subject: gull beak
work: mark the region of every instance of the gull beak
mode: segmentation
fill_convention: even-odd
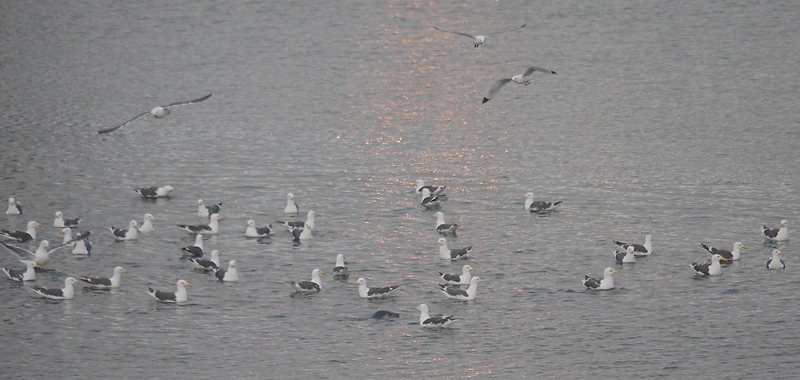
[[[419,310],[419,307],[416,307],[413,309],[418,310]]]
[[[154,222],[158,220],[155,218],[153,218],[152,221],[154,221]]]
[[[323,272],[319,272],[321,273],[320,274],[325,275],[327,274]]]
[[[125,270],[126,271],[122,271],[127,274],[129,272]]]
[[[219,220],[225,220],[224,217],[222,217],[220,216]]]
[[[469,270],[473,271],[477,271],[473,268]]]
[[[63,234],[64,233],[63,230],[59,232],[59,234]]]
[[[192,287],[192,285],[190,284],[185,284],[187,285],[185,286]]]
[[[359,283],[357,282],[355,283],[353,284],[355,285],[359,285]]]
[[[76,280],[75,283],[80,284],[81,284],[81,281]]]
[[[746,246],[742,246],[743,249],[747,249],[747,247]]]
[[[782,252],[778,253],[781,255],[784,255],[784,253]]]
[[[619,271],[615,271],[612,273],[619,274],[621,273]]]
[[[722,258],[719,260],[724,261],[729,261],[725,258]]]
[[[35,268],[41,268],[41,266],[37,264],[36,263]]]
[[[37,227],[43,227],[43,225],[41,224],[37,224]]]

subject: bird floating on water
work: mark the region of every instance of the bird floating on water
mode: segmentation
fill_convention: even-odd
[[[138,238],[138,231],[139,225],[137,221],[133,220],[129,221],[129,226],[127,230],[125,230],[111,226],[109,229],[118,241],[135,240]]]
[[[201,102],[211,97],[212,93],[194,100],[177,102],[164,106],[157,106],[148,112],[144,112],[121,124],[107,129],[101,129],[96,132],[99,134],[104,134],[112,132],[123,127],[144,116],[150,115],[158,119],[164,118],[171,113],[171,108],[178,106],[192,104]]]
[[[740,249],[748,249],[740,242],[735,242],[732,250],[717,249],[717,248],[701,243],[699,244],[703,249],[712,254],[718,254],[727,260],[739,260],[741,253]]]
[[[212,250],[210,254],[211,257],[210,260],[201,259],[197,258],[192,258],[188,260],[193,264],[195,269],[199,269],[205,271],[213,270],[220,267],[220,261],[219,256],[220,254],[218,250]]]
[[[620,272],[616,271],[612,268],[609,267],[604,270],[604,277],[600,280],[586,276],[582,282],[588,289],[603,290],[609,290],[614,288],[613,274],[619,274]]]
[[[334,277],[338,279],[346,279],[349,275],[348,269],[345,265],[344,260],[344,255],[340,252],[336,257],[336,262],[332,272]]]
[[[440,208],[441,204],[439,196],[431,195],[431,191],[426,188],[422,188],[422,194],[421,205],[427,209]]]
[[[188,295],[186,287],[191,287],[193,286],[184,280],[177,280],[177,290],[175,293],[169,292],[158,291],[150,287],[147,288],[147,293],[153,297],[157,300],[161,302],[168,303],[179,303],[188,301]]]
[[[420,324],[422,327],[433,328],[445,328],[450,326],[450,325],[459,320],[451,316],[442,315],[441,317],[430,317],[429,314],[428,308],[426,304],[421,304],[414,309],[420,311]]]
[[[636,256],[645,256],[653,254],[652,241],[652,237],[649,233],[645,236],[645,240],[644,244],[627,243],[619,241],[615,241],[615,244],[623,248],[627,249],[628,246],[633,246]]]
[[[190,256],[196,258],[202,257],[204,253],[203,234],[196,234],[195,241],[194,245],[182,247],[181,250],[185,255]]]
[[[448,248],[448,244],[446,238],[439,238],[437,242],[433,244],[439,246],[439,254],[441,259],[448,260],[452,260],[465,259],[467,254],[471,252],[473,246],[469,246],[464,248],[456,248],[452,249]]]
[[[154,186],[150,187],[138,188],[134,189],[135,192],[139,194],[142,198],[151,199],[162,197],[168,197],[171,191],[175,190],[175,188],[168,185],[163,187],[158,187]]]
[[[40,268],[40,266],[33,261],[29,260],[21,260],[26,266],[26,270],[21,270],[6,268],[0,268],[7,277],[13,281],[21,282],[28,281],[34,281],[36,278],[35,268]]]
[[[265,227],[256,227],[255,221],[251,219],[247,222],[246,226],[245,235],[247,237],[253,237],[258,238],[265,237],[269,236],[272,232],[272,226],[271,224]]]
[[[554,75],[558,73],[554,71],[535,66],[531,66],[526,70],[524,74],[519,75],[515,75],[510,78],[503,78],[496,81],[494,83],[489,90],[488,94],[483,98],[482,103],[485,103],[492,99],[507,83],[512,82],[519,84],[529,85],[531,81],[531,75],[536,72],[550,73]]]
[[[210,216],[210,220],[208,224],[194,225],[179,224],[178,226],[188,232],[198,234],[215,234],[219,233],[219,221],[224,220],[219,214],[213,214]]]
[[[782,261],[779,256],[785,255],[780,250],[776,249],[775,248],[772,252],[771,257],[767,262],[766,267],[769,269],[785,269],[785,265]]]
[[[239,280],[238,275],[238,271],[236,265],[236,260],[230,260],[229,264],[227,269],[223,269],[219,267],[213,269],[215,277],[219,280],[225,282],[231,282]]]
[[[53,226],[58,228],[73,227],[77,227],[81,220],[81,218],[65,219],[61,211],[55,211],[55,217]]]
[[[477,296],[477,285],[480,281],[481,283],[485,282],[476,276],[470,279],[469,287],[465,290],[458,285],[453,285],[437,284],[440,291],[449,298],[463,301],[467,301],[474,300]]]
[[[477,48],[485,43],[485,39],[490,36],[501,34],[506,32],[513,31],[523,28],[527,25],[525,23],[520,27],[516,27],[508,29],[497,31],[483,35],[473,35],[466,33],[461,32],[444,30],[434,26],[433,28],[439,31],[459,35],[464,36],[470,38],[475,48]]]
[[[289,281],[288,284],[293,287],[296,291],[307,292],[317,292],[321,291],[321,283],[320,274],[324,275],[326,274],[318,269],[314,269],[311,274],[311,281],[303,281],[297,282],[293,281]]]
[[[527,210],[534,213],[540,213],[551,212],[555,210],[563,201],[550,202],[542,201],[534,201],[534,192],[529,192],[522,198],[526,199],[524,207],[526,211]]]
[[[442,195],[442,193],[446,188],[446,186],[425,185],[425,183],[422,179],[418,179],[414,184],[416,187],[416,193],[421,194],[423,188],[428,189],[432,195]]]
[[[31,288],[34,292],[44,297],[49,299],[60,300],[68,300],[74,298],[74,291],[73,284],[80,284],[81,282],[72,277],[67,277],[65,280],[65,287],[62,289],[53,289],[49,288],[37,287]]]
[[[143,222],[141,223],[139,228],[139,232],[146,234],[152,233],[154,231],[154,227],[153,222],[157,221],[152,214],[148,213],[146,213],[143,218]]]
[[[20,243],[24,243],[35,240],[37,236],[36,227],[43,227],[42,225],[34,221],[28,221],[26,231],[18,231],[0,230],[0,236]]]
[[[430,216],[433,218],[437,218],[436,227],[436,231],[441,234],[451,234],[456,235],[456,229],[458,228],[458,224],[451,224],[445,223],[444,213],[438,210],[434,215]]]
[[[20,203],[15,200],[15,198],[11,197],[10,197],[8,201],[8,207],[6,211],[7,216],[8,215],[17,215],[22,214],[22,207]]]
[[[728,261],[719,254],[715,254],[711,256],[711,263],[692,263],[691,266],[694,271],[699,275],[706,276],[720,276],[722,273],[720,261]]]
[[[299,212],[299,207],[297,203],[295,202],[295,198],[293,194],[288,192],[287,197],[287,203],[284,209],[284,213],[287,214],[295,214]]]
[[[120,266],[115,266],[112,277],[108,278],[100,277],[93,277],[83,276],[79,278],[85,282],[89,285],[96,288],[104,289],[119,288],[121,283],[121,275],[124,273],[128,273],[124,268]]]
[[[371,288],[367,287],[366,280],[365,278],[359,278],[355,284],[359,286],[358,290],[360,298],[380,298],[388,296],[399,288],[399,286],[391,286],[376,288]]]
[[[469,284],[471,279],[471,271],[476,271],[469,265],[464,265],[462,268],[462,274],[448,274],[440,272],[437,272],[440,278],[448,284],[463,285]]]
[[[762,232],[768,240],[777,241],[784,241],[789,240],[788,221],[786,220],[782,220],[778,229],[770,229],[765,224],[762,228]]]
[[[635,254],[633,246],[629,245],[625,251],[615,250],[613,254],[614,254],[617,263],[635,263]]]
[[[203,199],[198,199],[197,204],[198,202],[198,216],[204,217],[208,217],[213,214],[219,214],[223,205],[223,202],[209,206],[206,206]]]

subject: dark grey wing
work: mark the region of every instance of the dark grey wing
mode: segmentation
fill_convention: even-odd
[[[524,77],[528,77],[529,76],[535,72],[539,71],[540,72],[552,74],[557,74],[557,73],[551,70],[539,67],[534,66],[530,66],[523,75]]]
[[[97,131],[98,134],[104,134],[112,132],[129,124],[138,119],[142,117],[150,114],[150,112],[144,112],[124,123],[111,128],[103,129]]]
[[[451,33],[453,34],[465,36],[470,38],[475,39],[475,36],[465,33],[452,31],[444,30],[434,26],[433,28],[442,32]]]
[[[709,275],[709,270],[710,264],[708,263],[702,263],[704,264],[696,263],[692,263],[691,265],[694,270],[699,274],[701,274],[707,276]]]
[[[210,260],[204,260],[190,259],[189,261],[194,263],[197,265],[206,269],[212,269],[217,268],[217,264]]]
[[[34,287],[33,290],[38,293],[45,296],[58,297],[64,297],[64,294],[62,289],[50,289],[38,287]]]
[[[378,295],[387,294],[393,291],[399,287],[397,286],[390,286],[388,287],[374,288],[370,288],[368,291],[368,296],[374,296]]]
[[[256,233],[259,235],[269,235],[271,232],[271,228],[269,227],[259,227],[261,228],[256,228]]]
[[[22,282],[23,281],[23,277],[24,271],[22,270],[18,270],[6,268],[2,268],[1,270],[6,274],[8,278],[14,281]]]
[[[17,201],[15,201],[15,205],[18,210],[19,210],[20,214],[22,214],[22,208],[21,204]]]
[[[441,277],[446,281],[451,282],[460,282],[461,279],[461,275],[453,274],[445,274],[440,272]]]
[[[771,229],[766,226],[763,226],[762,229],[763,233],[768,237],[771,238],[775,238],[777,235],[779,231],[779,229]]]
[[[511,81],[511,78],[502,78],[502,79],[495,81],[487,94],[484,98],[482,102],[485,103],[492,99],[507,83]]]
[[[201,102],[211,97],[212,93],[209,94],[200,98],[188,101],[176,102],[163,107],[163,108],[167,108],[171,107],[176,106],[191,104]]]
[[[450,252],[451,258],[458,258],[462,257],[466,255],[472,250],[472,246],[468,246],[470,247],[455,249],[451,249]]]
[[[154,294],[157,299],[162,301],[175,302],[177,298],[176,299],[176,294],[171,292],[155,291]]]
[[[157,193],[157,187],[154,186],[152,187],[133,189],[142,196],[144,197],[151,198],[156,197]]]
[[[301,281],[296,284],[296,286],[304,290],[311,291],[319,291],[321,290],[320,286],[316,283],[311,281]]]
[[[584,278],[583,283],[587,288],[597,289],[600,285],[600,282],[596,279],[585,276],[585,280]]]
[[[494,32],[487,34],[486,35],[486,36],[490,36],[499,34],[511,31],[514,31],[525,27],[528,24],[524,24],[520,27],[516,27],[504,30]]]
[[[127,232],[126,230],[119,229],[112,226],[110,229],[114,236],[119,238],[123,238],[126,236]]]
[[[619,250],[615,250],[614,255],[615,253],[615,258],[617,263],[623,263],[623,260],[627,253]]]
[[[109,287],[113,284],[111,284],[111,280],[109,278],[93,277],[87,277],[83,276],[85,277],[80,277],[80,280],[85,282],[91,285],[96,285]]]
[[[227,271],[226,269],[216,268],[214,269],[214,273],[216,277],[218,280],[223,281],[226,273]]]
[[[22,260],[21,254],[23,253],[27,253],[34,256],[34,252],[26,249],[24,248],[19,247],[0,241],[0,245],[1,245],[18,258]]]
[[[399,313],[396,313],[385,310],[382,310],[375,312],[372,317],[372,318],[379,319],[386,319],[399,318]]]
[[[441,289],[449,295],[454,297],[459,296],[468,297],[466,290],[461,289],[456,286],[447,286]]]
[[[193,257],[197,258],[198,257],[202,257],[204,253],[203,249],[199,247],[195,246],[188,246],[181,248],[182,251],[187,253]]]
[[[81,220],[81,218],[75,218],[73,219],[64,219],[64,223],[66,227],[73,227],[71,228],[77,227]]]
[[[222,203],[223,202],[220,203],[215,205],[209,206],[206,207],[210,215],[211,214],[218,213],[221,211]]]
[[[18,231],[0,230],[3,235],[9,238],[17,241],[23,243],[33,240],[33,237],[25,231]]]

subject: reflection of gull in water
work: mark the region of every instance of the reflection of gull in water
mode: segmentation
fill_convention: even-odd
[[[444,30],[433,26],[433,28],[440,31],[460,35],[465,36],[473,40],[474,47],[478,47],[485,42],[486,37],[503,33],[523,28],[527,25],[525,24],[518,28],[516,27],[510,29],[494,32],[483,35],[476,35],[474,36],[466,33],[453,31]]]
[[[209,94],[200,98],[188,101],[177,102],[170,104],[166,106],[158,106],[154,108],[148,112],[144,112],[140,114],[126,122],[111,128],[103,129],[97,131],[98,134],[103,134],[112,132],[127,125],[140,118],[147,115],[151,115],[158,119],[163,118],[170,114],[171,110],[169,109],[172,107],[183,105],[191,104],[201,102],[209,98],[213,94]]]
[[[525,73],[521,75],[516,75],[510,78],[503,78],[498,80],[493,84],[488,93],[483,99],[482,103],[485,103],[492,99],[507,83],[512,81],[517,84],[521,84],[528,85],[531,79],[531,75],[536,72],[543,72],[545,73],[558,74],[554,71],[553,71],[539,67],[532,66],[527,69]]]

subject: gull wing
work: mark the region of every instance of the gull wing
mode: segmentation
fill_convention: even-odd
[[[510,79],[512,78],[503,78],[499,80],[498,80],[493,84],[488,93],[483,99],[483,103],[485,103],[492,99],[503,87],[505,85],[512,80]]]
[[[485,35],[487,36],[490,36],[499,34],[524,28],[527,24],[524,24],[520,27],[516,27],[509,29],[493,32],[489,34]]]
[[[200,98],[188,101],[176,102],[163,107],[164,108],[169,108],[175,106],[184,105],[202,102],[212,96],[213,92],[209,94]]]
[[[452,31],[444,30],[434,26],[433,28],[435,29],[443,32],[455,34],[465,36],[470,38],[475,39],[475,36],[465,33]]]
[[[138,115],[126,122],[117,126],[105,129],[101,129],[96,132],[99,134],[104,134],[112,132],[129,124],[138,119],[142,117],[150,114],[150,112],[145,112]]]

